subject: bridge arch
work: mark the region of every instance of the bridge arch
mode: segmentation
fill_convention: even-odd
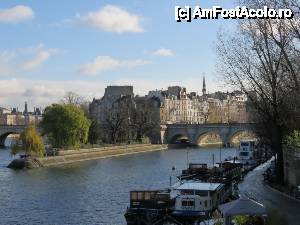
[[[172,144],[190,143],[191,141],[190,137],[188,137],[188,135],[178,133],[178,134],[173,135],[170,139],[169,143]]]
[[[216,131],[209,131],[198,134],[198,135],[196,139],[196,144],[199,146],[215,145],[222,146],[224,141],[220,133]]]
[[[4,133],[0,135],[0,147],[5,147],[5,142],[8,136],[15,134],[20,134],[20,133],[12,131],[10,132]]]
[[[19,134],[24,131],[24,130],[26,126],[24,125],[0,125],[0,146],[3,147],[5,146],[5,141],[9,135],[14,134]]]
[[[241,129],[243,130],[239,130],[235,132],[230,136],[229,140],[230,146],[238,146],[239,142],[242,140],[253,139],[257,138],[256,134],[253,130],[247,129]]]

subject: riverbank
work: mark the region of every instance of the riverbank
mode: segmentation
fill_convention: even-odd
[[[11,168],[28,168],[28,169],[44,167],[56,166],[79,162],[104,158],[111,157],[147,152],[158,151],[167,149],[167,145],[162,145],[140,144],[135,145],[128,145],[116,146],[97,148],[85,149],[73,150],[59,151],[57,156],[52,156],[36,158],[29,158],[21,160],[22,159],[13,160],[8,167]]]

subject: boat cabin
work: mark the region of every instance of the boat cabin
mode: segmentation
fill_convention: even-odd
[[[196,216],[204,215],[219,206],[218,205],[226,200],[226,194],[225,185],[221,183],[207,183],[196,181],[191,180],[183,183],[177,183],[172,186],[173,190],[173,194],[176,195],[175,199],[174,214],[179,215],[189,215],[194,214]]]
[[[244,140],[240,142],[240,145],[237,152],[238,159],[244,164],[253,164],[255,161],[254,157],[255,155],[255,140]]]
[[[171,203],[170,197],[170,193],[167,191],[144,191],[138,190],[140,191],[131,191],[130,194],[130,208],[147,209],[162,209],[169,208]]]

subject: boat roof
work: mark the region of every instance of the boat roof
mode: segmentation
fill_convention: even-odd
[[[213,191],[217,190],[220,187],[224,185],[225,184],[217,183],[210,183],[204,182],[191,181],[183,183],[178,186],[174,187],[174,189],[179,190],[198,190]]]

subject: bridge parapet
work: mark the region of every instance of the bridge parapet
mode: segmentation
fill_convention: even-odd
[[[233,136],[239,132],[248,131],[255,132],[254,128],[253,123],[231,123],[227,124],[221,123],[223,124],[169,124],[165,126],[168,127],[164,130],[164,134],[162,136],[162,140],[164,144],[171,144],[171,143],[175,136],[182,136],[186,137],[190,140],[191,144],[197,145],[199,137],[208,133],[214,133],[219,135],[222,140],[223,144],[227,145],[231,140]]]

